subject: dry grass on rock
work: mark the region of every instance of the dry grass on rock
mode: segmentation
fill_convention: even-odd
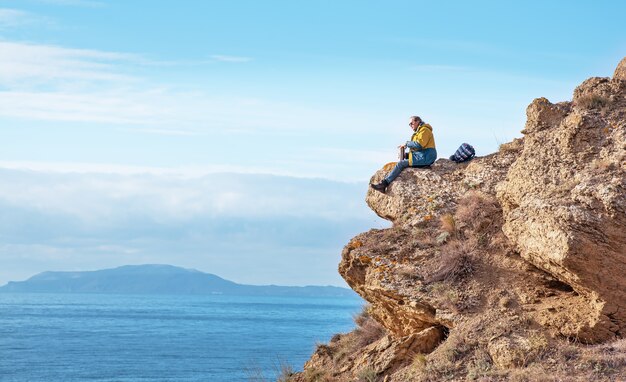
[[[455,282],[471,274],[475,267],[476,255],[474,248],[466,242],[462,242],[454,241],[445,246],[440,255],[436,264],[436,269],[424,269],[423,273],[424,281],[428,283],[443,281]]]
[[[350,375],[343,374],[338,370],[347,365],[351,365],[364,348],[380,339],[387,334],[385,328],[372,318],[369,313],[370,307],[366,305],[360,313],[354,316],[354,321],[357,327],[350,333],[334,335],[328,344],[318,344],[313,358],[317,360],[316,364],[305,368],[303,372],[296,375],[288,380],[292,382],[351,382],[356,381]],[[376,374],[366,366],[360,370],[357,381],[376,381]]]
[[[461,198],[453,219],[457,222],[457,226],[465,233],[465,237],[477,237],[487,233],[495,227],[500,227],[502,219],[501,209],[494,197],[482,193],[478,191],[470,191]]]
[[[606,97],[601,95],[593,94],[588,94],[575,99],[575,105],[581,108],[586,109],[602,109],[606,107],[610,104],[610,100]]]
[[[373,318],[369,315],[369,306],[364,306],[363,311],[354,317],[354,322],[358,325],[354,332],[356,338],[355,345],[358,349],[364,347],[374,342],[383,337],[386,333],[385,328]]]

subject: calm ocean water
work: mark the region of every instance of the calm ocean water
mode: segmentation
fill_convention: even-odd
[[[268,380],[272,380],[280,363],[288,363],[298,370],[313,352],[316,342],[325,342],[335,333],[353,329],[352,315],[360,311],[363,301],[351,298],[316,298],[201,296],[32,294],[0,294],[0,381],[248,381],[254,370],[262,370]]]

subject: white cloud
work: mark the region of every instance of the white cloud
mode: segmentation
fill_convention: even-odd
[[[218,165],[187,166],[179,167],[165,167],[120,165],[104,163],[57,162],[15,161],[0,161],[0,168],[25,171],[29,172],[33,171],[42,173],[61,174],[99,174],[122,175],[145,175],[168,176],[177,177],[185,179],[190,178],[197,178],[213,174],[220,173],[253,174],[261,174],[283,176],[289,176],[297,178],[316,178],[313,176],[297,176],[288,172],[278,173],[262,167],[254,166]]]
[[[222,173],[191,177],[173,173],[152,174],[140,173],[51,172],[0,168],[0,233],[0,270],[12,270],[0,273],[0,284],[46,270],[89,269],[140,263],[168,263],[207,270],[236,280],[256,283],[309,284],[329,283],[337,285],[343,283],[335,271],[341,247],[354,235],[364,230],[385,225],[365,205],[361,197],[367,185],[264,175]],[[299,268],[306,264],[307,274],[302,275]]]
[[[35,171],[18,169],[16,164],[0,163],[0,177],[4,186],[0,191],[0,200],[11,205],[77,217],[85,222],[101,223],[105,221],[114,221],[130,213],[147,216],[160,221],[193,219],[200,216],[209,217],[303,217],[310,216],[332,220],[362,216],[367,211],[360,198],[354,198],[354,194],[364,193],[365,184],[345,183],[320,179],[312,179],[253,174],[182,172],[176,169],[162,170],[146,168],[102,167],[100,173],[97,166],[84,166],[79,173],[66,171],[81,170],[81,167],[67,167],[64,172],[42,171],[42,167]],[[329,195],[328,189],[334,190]]]
[[[134,77],[120,72],[120,62],[127,62],[140,59],[135,55],[113,52],[106,52],[84,49],[73,49],[53,46],[0,41],[0,85],[14,89],[20,89],[39,86],[69,87],[66,81],[71,81],[72,85],[80,84],[91,85],[95,82],[107,81],[124,82],[134,79]]]

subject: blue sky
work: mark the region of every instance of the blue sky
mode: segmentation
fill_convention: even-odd
[[[336,272],[341,246],[361,230],[387,226],[363,204],[368,178],[385,163],[395,159],[395,147],[410,135],[407,118],[417,113],[433,126],[440,157],[449,156],[461,142],[472,142],[481,156],[497,150],[498,145],[519,136],[525,120],[525,106],[542,95],[554,102],[569,100],[575,86],[590,76],[610,76],[617,62],[626,54],[625,4],[618,1],[489,2],[341,1],[178,1],[21,0],[0,2],[0,204],[2,208],[0,243],[0,284],[46,270],[94,269],[108,266],[155,262],[193,267],[241,282],[289,284],[343,284]]]

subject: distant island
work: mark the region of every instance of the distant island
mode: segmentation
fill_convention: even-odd
[[[116,268],[93,271],[82,271],[72,272],[50,271],[40,273],[24,281],[12,281],[1,287],[0,292],[23,293],[92,293],[115,294],[158,294],[233,295],[264,296],[325,297],[359,297],[356,293],[349,289],[331,286],[305,286],[301,287],[268,285],[259,286],[239,284],[219,277],[213,274],[206,273],[193,269],[187,269],[169,265],[152,265],[129,265]]]

